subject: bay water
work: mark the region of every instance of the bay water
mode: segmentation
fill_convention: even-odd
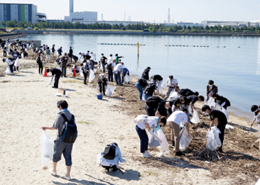
[[[118,35],[86,34],[63,35],[53,34],[45,35],[30,35],[19,39],[36,40],[41,40],[41,44],[46,44],[51,47],[54,43],[57,49],[62,46],[64,52],[68,52],[70,47],[72,47],[75,55],[79,56],[79,52],[93,51],[97,56],[98,60],[103,52],[107,58],[111,54],[115,55],[117,53],[121,56],[125,56],[122,60],[130,71],[130,75],[136,75],[140,76],[145,68],[149,66],[151,67],[150,75],[159,74],[164,78],[164,85],[169,75],[175,76],[178,80],[180,88],[189,88],[194,91],[196,91],[205,96],[206,92],[206,86],[209,80],[213,80],[219,89],[219,94],[229,99],[231,103],[232,107],[227,109],[239,115],[252,119],[253,115],[249,110],[252,104],[260,105],[260,99],[260,38],[256,37],[225,37],[203,36],[168,36]],[[146,46],[140,46],[140,51],[139,58],[137,55],[137,47],[129,45],[102,45],[99,43],[126,44],[135,44],[138,42]]]

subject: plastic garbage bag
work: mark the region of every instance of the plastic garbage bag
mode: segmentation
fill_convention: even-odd
[[[167,140],[162,130],[163,129],[159,129],[156,133],[158,137],[162,142],[160,144],[160,153],[163,154],[167,154],[169,152],[169,148]]]
[[[127,74],[126,74],[124,78],[124,83],[129,83],[131,80],[130,76]]]
[[[19,67],[20,65],[19,58],[17,58],[15,62],[14,66]]]
[[[6,74],[8,75],[13,74],[11,71],[9,66],[8,65],[5,71]]]
[[[210,130],[209,130],[206,137],[207,137],[207,141],[206,146],[209,150],[213,151],[218,149],[222,145],[219,137],[219,133],[221,133],[219,129],[215,126],[210,128],[212,129]]]
[[[41,137],[41,149],[42,165],[42,166],[45,171],[48,167],[51,160],[53,156],[53,149],[52,151],[53,146],[53,142],[52,138],[51,138],[47,135],[45,131],[43,131]]]
[[[103,66],[104,65],[100,64],[99,71],[102,72],[103,72]]]
[[[21,56],[22,60],[24,57],[24,53],[22,53]]]
[[[221,112],[222,112],[226,115],[227,121],[229,117],[229,114],[225,108],[223,107],[221,107]]]
[[[80,67],[80,76],[83,77],[84,77],[84,75],[82,69]]]
[[[255,185],[260,185],[260,180],[259,178]]]
[[[230,125],[226,124],[225,129],[229,130],[230,129],[234,129],[234,127]]]
[[[89,76],[89,80],[90,84],[95,78],[95,75],[93,70],[90,69]]]
[[[191,122],[195,124],[200,123],[200,121],[197,110],[194,109],[193,114],[193,118],[192,116]]]
[[[117,87],[113,86],[107,85],[107,88],[105,93],[107,97],[108,95],[108,97],[112,96],[112,95],[114,92],[116,88]]]
[[[160,141],[156,138],[158,137],[155,132],[154,134],[149,133],[148,138],[149,138],[148,142],[148,146],[152,148],[160,146]]]
[[[206,106],[207,104],[210,108],[213,107],[215,108],[215,102],[214,98],[210,97],[209,98],[207,102],[206,101]]]
[[[187,132],[189,131],[186,130],[186,127],[184,127],[181,134],[179,147],[181,151],[185,151],[186,147],[189,145],[193,138],[191,134]]]
[[[96,74],[96,69],[93,70],[94,74]]]
[[[139,115],[134,119],[134,123],[142,123],[146,121],[148,117],[147,115]]]
[[[47,86],[51,85],[52,83],[52,76],[49,80],[49,82]]]

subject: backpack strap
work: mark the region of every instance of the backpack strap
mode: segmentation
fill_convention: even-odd
[[[63,118],[65,121],[65,122],[69,121],[65,115],[64,113],[59,113]],[[74,120],[74,115],[72,114],[71,113],[72,117],[70,121]]]

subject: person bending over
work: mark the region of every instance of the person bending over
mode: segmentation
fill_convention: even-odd
[[[215,94],[212,95],[212,96],[215,100],[215,102],[227,110],[227,107],[231,106],[230,101],[226,98],[215,93]]]
[[[51,80],[52,82],[55,75],[55,79],[54,84],[52,88],[58,88],[59,81],[61,74],[61,70],[56,68],[50,68],[52,69],[47,69],[46,71],[47,73],[50,72],[52,73],[52,80]]]
[[[219,133],[219,137],[222,144],[218,151],[222,153],[223,153],[222,147],[223,145],[224,137],[225,127],[227,123],[227,119],[225,114],[222,112],[218,110],[212,110],[208,105],[204,105],[202,108],[202,111],[208,114],[209,114],[210,118],[212,121],[209,128],[210,130],[212,126],[217,126],[221,133]]]
[[[104,96],[105,94],[107,83],[107,79],[105,75],[106,74],[100,74],[98,80],[99,90],[102,95],[102,91],[103,93]]]
[[[218,93],[218,87],[214,85],[214,81],[213,80],[209,80],[206,90],[206,96],[208,101],[209,97],[210,97],[214,94]]]
[[[253,120],[251,124],[251,128],[255,122],[258,124],[258,129],[260,129],[260,111],[259,106],[255,105],[252,105],[251,107],[251,111],[254,112],[255,115]],[[260,138],[258,139],[253,143],[252,147],[254,147],[258,149],[259,151],[260,147]],[[256,143],[259,142],[259,146],[257,148]]]
[[[139,93],[139,100],[142,101],[143,101],[142,96],[143,98],[143,90],[148,84],[147,80],[143,78],[139,79],[135,84],[135,87],[138,89]]]

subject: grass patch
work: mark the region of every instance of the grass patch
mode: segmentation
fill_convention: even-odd
[[[77,123],[84,124],[88,124],[86,125],[92,124],[90,122],[86,121],[78,121]]]
[[[78,95],[82,95],[82,93],[80,92],[76,92]]]

